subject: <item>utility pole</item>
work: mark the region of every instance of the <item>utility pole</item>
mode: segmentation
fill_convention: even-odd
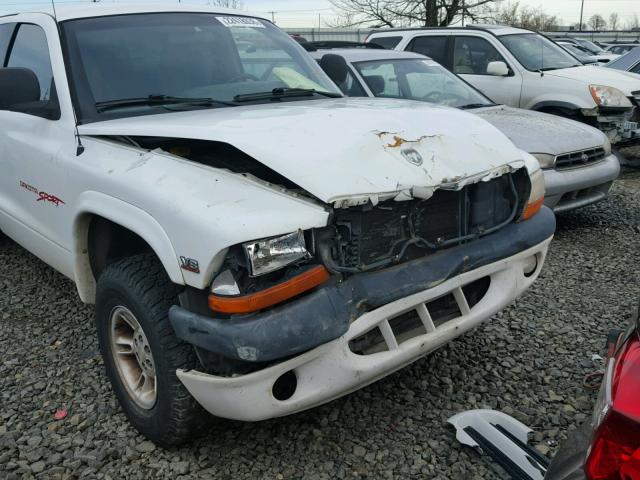
[[[462,27],[464,27],[465,15],[465,5],[464,0],[462,0]]]
[[[583,19],[583,18],[584,0],[582,0],[581,5],[580,21],[579,26],[579,31],[582,31]]]
[[[321,15],[319,12],[318,17],[318,29],[322,28],[321,27]]]
[[[275,23],[275,14],[278,12],[274,11],[271,11],[266,13],[270,13],[272,18],[272,23],[276,24]]]

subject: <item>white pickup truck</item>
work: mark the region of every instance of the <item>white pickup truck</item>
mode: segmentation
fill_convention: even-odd
[[[482,322],[523,293],[538,276],[556,225],[553,213],[543,205],[543,176],[535,158],[521,151],[489,123],[459,110],[399,100],[346,99],[300,46],[267,20],[224,10],[164,4],[139,6],[86,4],[48,13],[24,13],[0,18],[0,124],[0,230],[75,282],[82,301],[95,305],[95,321],[106,370],[121,406],[135,428],[160,445],[180,444],[202,422],[201,407],[218,416],[252,422],[304,410],[349,393],[411,363]]]

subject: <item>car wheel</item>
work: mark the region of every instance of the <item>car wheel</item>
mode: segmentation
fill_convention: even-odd
[[[119,402],[132,425],[146,437],[161,446],[177,445],[187,440],[195,433],[197,424],[202,426],[205,413],[177,378],[175,370],[196,368],[197,361],[193,347],[176,338],[168,318],[169,307],[177,302],[177,288],[170,280],[161,264],[154,255],[141,255],[121,260],[107,267],[97,282],[95,313],[99,343],[107,373]]]

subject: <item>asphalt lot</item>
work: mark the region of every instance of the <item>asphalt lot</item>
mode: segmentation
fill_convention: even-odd
[[[607,201],[558,218],[558,229],[541,278],[522,299],[481,327],[409,367],[369,387],[317,409],[289,417],[253,424],[216,420],[208,434],[181,448],[168,451],[156,448],[130,427],[116,402],[104,373],[94,332],[92,308],[80,303],[72,283],[11,241],[0,239],[0,478],[140,478],[267,478],[272,479],[315,478],[498,478],[488,463],[474,452],[457,444],[445,419],[462,410],[485,407],[499,409],[525,422],[535,430],[538,448],[551,456],[567,433],[589,416],[596,394],[582,387],[584,376],[597,369],[590,357],[603,353],[604,337],[610,328],[624,325],[640,296],[640,170],[625,170]],[[66,419],[57,422],[52,417],[58,408],[69,409]]]

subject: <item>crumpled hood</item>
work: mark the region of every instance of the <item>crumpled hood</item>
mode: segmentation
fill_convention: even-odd
[[[604,68],[597,66],[579,66],[576,67],[545,71],[544,74],[562,78],[572,79],[581,82],[586,86],[593,84],[613,87],[619,89],[627,96],[631,96],[633,91],[640,91],[640,79],[632,77],[614,69]]]
[[[116,135],[185,138],[224,142],[232,145],[294,182],[324,202],[332,203],[361,196],[363,203],[368,198],[374,202],[391,197],[408,197],[428,198],[436,187],[459,188],[467,183],[499,175],[525,165],[524,154],[490,124],[467,112],[416,102],[394,100],[341,98],[333,100],[295,101],[276,104],[221,108],[144,116],[88,124],[78,127],[81,135],[104,136]]]
[[[529,110],[519,109],[501,105],[492,107],[475,109],[470,111],[492,124],[508,137],[518,148],[530,153],[544,153],[556,155],[602,146],[606,140],[606,136],[600,131],[586,124],[549,114]]]

